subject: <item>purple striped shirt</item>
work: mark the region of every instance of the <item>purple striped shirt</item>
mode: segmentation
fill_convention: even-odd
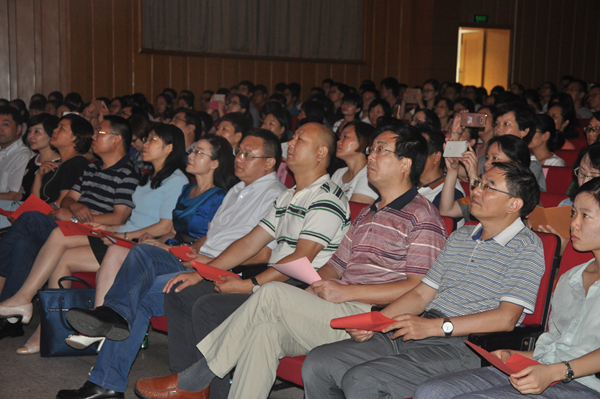
[[[341,284],[378,284],[406,280],[408,275],[424,276],[435,261],[445,244],[447,233],[438,210],[413,188],[378,211],[376,205],[380,202],[380,198],[373,205],[362,210],[353,223],[337,250],[328,263],[342,274]]]

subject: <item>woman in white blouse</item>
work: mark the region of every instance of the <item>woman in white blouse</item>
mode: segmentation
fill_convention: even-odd
[[[368,185],[367,174],[367,157],[364,150],[372,144],[374,127],[363,122],[357,121],[353,121],[346,124],[341,133],[340,138],[337,144],[336,156],[345,162],[347,167],[341,168],[336,171],[331,178],[345,193],[349,201],[367,204],[372,204],[379,195]]]
[[[558,166],[563,167],[567,165],[564,160],[552,152],[561,148],[565,141],[564,135],[559,131],[556,130],[554,120],[549,116],[545,114],[539,114],[535,116],[536,126],[536,131],[531,141],[528,146],[532,153],[532,161],[534,158],[545,166]]]

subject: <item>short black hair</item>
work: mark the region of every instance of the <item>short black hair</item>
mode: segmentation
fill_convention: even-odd
[[[518,103],[508,103],[501,106],[494,115],[494,123],[497,119],[497,118],[510,112],[514,114],[519,130],[523,131],[529,128],[529,130],[526,136],[522,138],[525,144],[529,144],[535,133],[536,128],[535,119],[535,112],[529,106]]]
[[[108,115],[104,116],[104,120],[109,122],[111,132],[118,135],[122,137],[123,147],[126,153],[129,151],[131,145],[132,139],[132,134],[131,127],[127,119],[114,115]]]
[[[52,91],[48,96],[48,98],[53,97],[54,97],[55,101],[59,101],[57,102],[62,103],[64,102],[64,98],[63,94],[59,91]]]
[[[242,80],[238,85],[238,89],[240,85],[241,86],[245,86],[248,87],[248,91],[249,93],[253,93],[255,90],[255,88],[254,83],[248,80]]]
[[[504,163],[494,162],[492,166],[499,168],[502,172],[506,180],[507,191],[513,196],[523,200],[523,206],[520,210],[519,214],[522,219],[530,214],[538,204],[540,200],[540,188],[535,176],[531,170],[517,163],[509,162]]]
[[[94,129],[90,122],[78,115],[74,114],[68,114],[60,118],[59,122],[64,119],[70,121],[70,126],[72,133],[76,138],[75,145],[75,151],[81,154],[87,153],[90,149],[92,141],[92,137],[94,133]]]
[[[345,103],[355,105],[358,109],[362,109],[363,105],[362,97],[360,94],[356,93],[348,93],[343,96],[342,101],[341,99],[342,104]]]
[[[5,106],[0,106],[0,115],[10,115],[12,119],[15,123],[17,127],[22,125],[23,122],[21,113],[15,108],[9,105],[3,105]]]
[[[504,135],[502,136],[495,136],[490,139],[487,144],[486,153],[493,143],[497,143],[501,151],[513,162],[518,163],[524,167],[529,169],[531,162],[531,156],[530,151],[527,145],[524,141],[517,137],[512,135]]]
[[[400,85],[397,79],[393,77],[387,77],[381,80],[381,86],[385,86],[387,89],[391,89],[393,93],[394,97],[399,95]]]
[[[418,130],[418,129],[408,124],[399,121],[398,123],[382,125],[375,130],[374,135],[375,139],[379,135],[389,131],[396,135],[395,149],[394,153],[398,159],[403,158],[408,158],[412,160],[411,170],[409,176],[410,180],[413,185],[418,185],[428,157],[428,146],[427,141]]]
[[[188,125],[192,125],[195,127],[194,134],[194,140],[197,141],[202,137],[203,131],[202,121],[198,115],[196,111],[190,109],[184,108],[179,108],[175,110],[175,114],[180,113],[184,113],[185,116],[185,120]]]
[[[242,133],[243,136],[253,127],[249,119],[243,113],[239,112],[233,112],[224,115],[220,120],[219,123],[226,121],[230,122],[233,125],[235,133]]]
[[[261,92],[267,95],[268,95],[268,90],[265,85],[261,84],[259,84],[254,87],[254,91],[252,92]]]
[[[265,156],[276,159],[275,160],[274,170],[277,170],[282,158],[282,150],[281,146],[280,141],[276,134],[266,129],[259,128],[257,129],[252,129],[244,135],[244,139],[251,136],[259,138],[263,140],[263,145],[262,149]]]
[[[445,136],[440,131],[433,128],[425,124],[422,124],[416,127],[421,134],[425,134],[429,137],[427,139],[428,145],[428,155],[434,154],[438,152],[443,153],[444,149],[445,140]]]

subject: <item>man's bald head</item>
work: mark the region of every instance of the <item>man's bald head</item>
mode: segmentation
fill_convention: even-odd
[[[330,164],[332,159],[335,155],[336,151],[336,137],[334,133],[327,127],[322,124],[316,123],[308,123],[299,128],[304,131],[311,131],[316,133],[316,137],[318,138],[319,144],[324,146],[327,148],[328,154],[327,166]]]

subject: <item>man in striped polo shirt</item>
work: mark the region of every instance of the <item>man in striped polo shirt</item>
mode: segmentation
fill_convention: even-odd
[[[105,116],[103,121],[99,124],[94,134],[91,149],[102,160],[90,164],[76,183],[61,202],[61,207],[47,215],[37,212],[26,212],[21,215],[0,241],[0,278],[1,300],[5,300],[15,294],[25,281],[38,253],[53,230],[58,228],[55,220],[70,220],[76,222],[84,222],[93,221],[104,224],[123,224],[129,216],[133,207],[132,196],[141,176],[127,155],[131,142],[132,134],[128,121],[118,116]],[[90,132],[93,127],[89,125]]]
[[[381,196],[374,204],[362,210],[330,259],[318,271],[323,280],[315,282],[306,290],[275,282],[254,288],[255,293],[218,327],[204,338],[197,346],[203,357],[195,364],[174,376],[138,381],[135,389],[145,397],[161,397],[161,388],[177,391],[173,398],[194,393],[198,397],[208,392],[207,387],[215,377],[225,378],[232,368],[236,368],[229,398],[267,397],[273,383],[279,357],[303,355],[318,345],[342,340],[347,336],[345,331],[330,329],[330,319],[369,311],[373,304],[385,306],[417,285],[434,262],[445,243],[446,232],[437,209],[417,192],[416,186],[427,158],[427,142],[414,127],[406,124],[379,127],[373,147],[369,149],[368,179],[378,190]],[[272,232],[280,215],[291,212],[299,221],[313,206],[296,203],[294,192],[290,190],[278,198],[271,213],[260,222],[259,227]],[[306,137],[297,132],[288,152],[288,161],[293,165],[303,157],[300,150]],[[316,225],[329,223],[324,219],[303,227],[299,235],[321,239]],[[287,245],[294,245],[295,239],[284,231],[278,240]],[[331,204],[323,201],[317,206],[327,214],[331,211]],[[317,192],[333,186],[328,182],[315,187]],[[292,207],[285,205],[291,201],[296,204]]]
[[[520,219],[530,213],[539,201],[539,187],[531,170],[512,163],[494,163],[495,167],[483,175],[481,181],[477,181],[472,192],[472,213],[481,223],[476,226],[466,226],[452,234],[440,255],[420,284],[385,308],[381,313],[398,320],[379,333],[364,331],[349,331],[354,339],[323,346],[310,352],[303,366],[306,399],[340,397],[350,398],[410,397],[422,382],[438,374],[480,367],[480,358],[462,341],[470,333],[510,331],[523,319],[525,313],[533,313],[539,284],[544,271],[544,258],[541,240]]]

